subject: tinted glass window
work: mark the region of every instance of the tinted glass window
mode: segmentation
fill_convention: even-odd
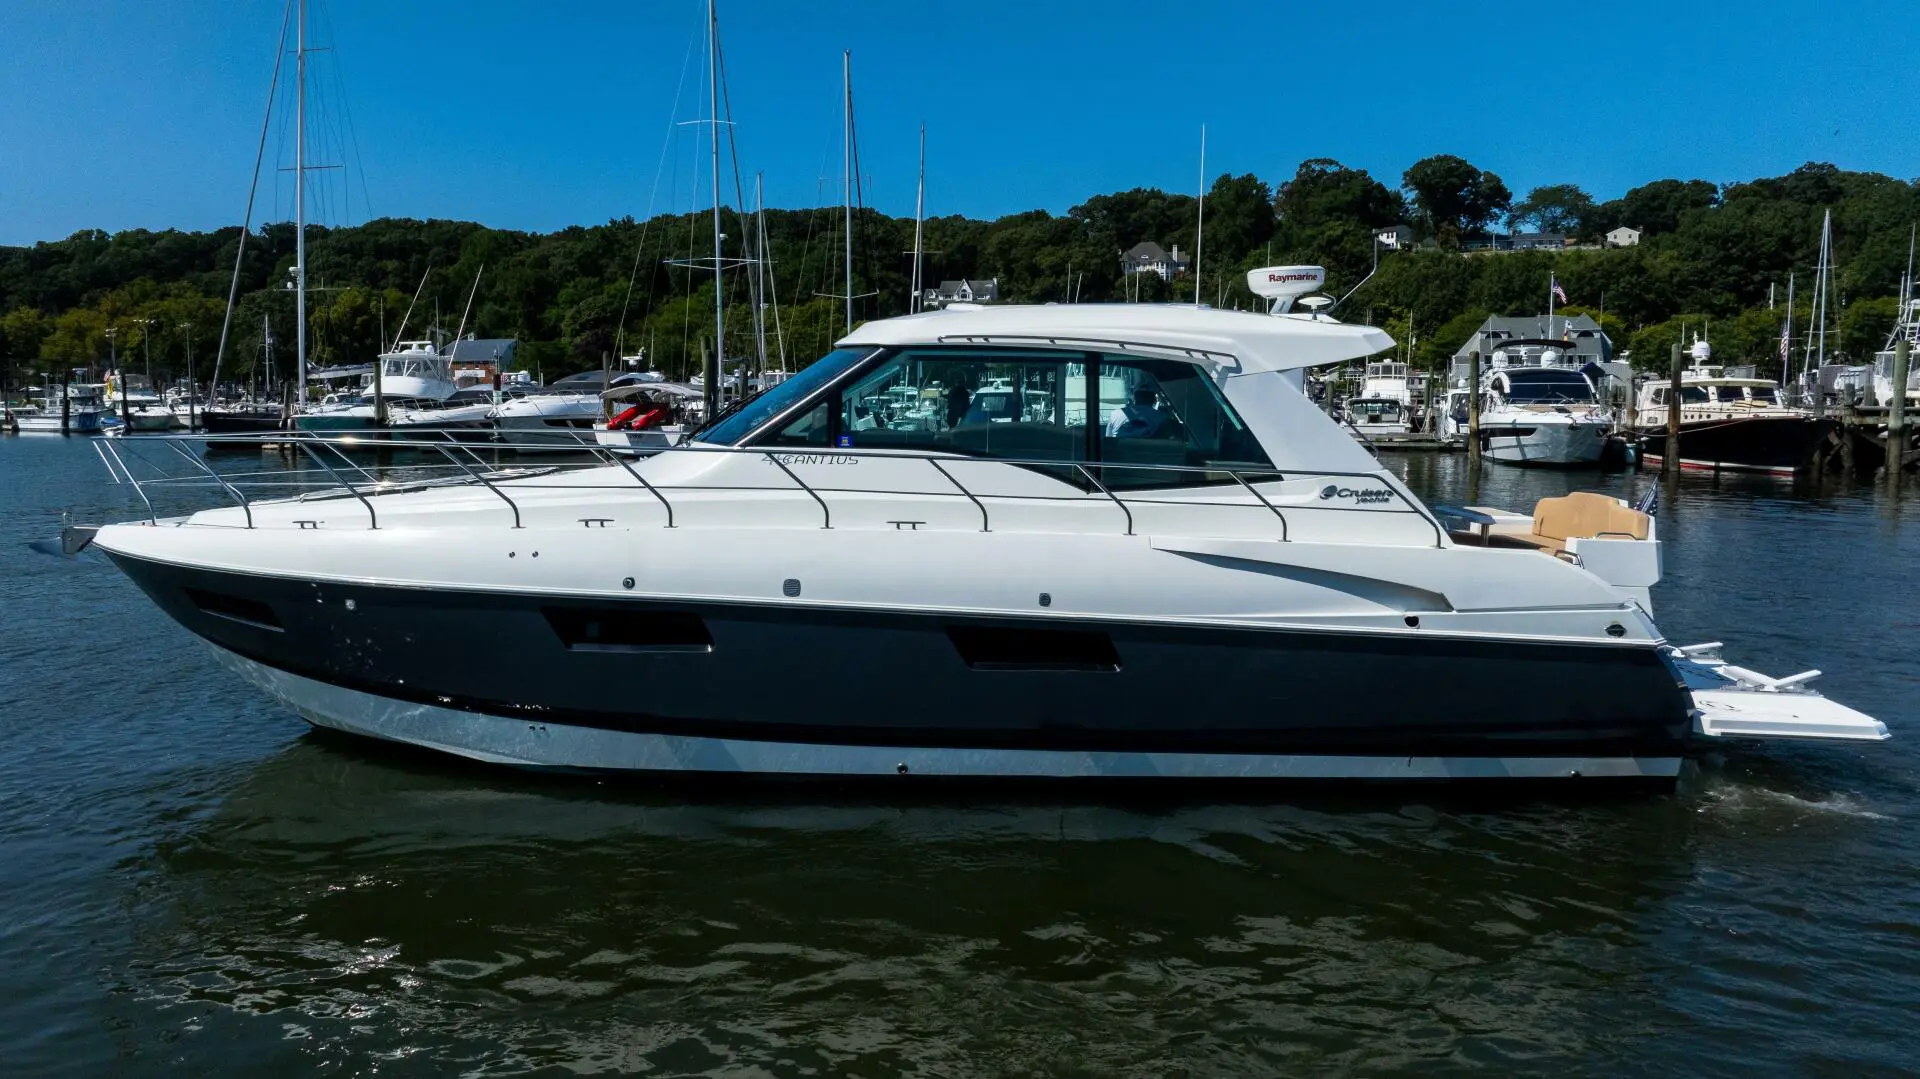
[[[746,402],[694,436],[694,441],[725,445],[733,445],[775,416],[809,396],[872,354],[872,349],[840,349],[817,360],[780,384]]]
[[[837,420],[840,442],[855,448],[911,448],[1004,458],[1073,461],[1086,459],[1086,366],[1057,353],[974,352],[963,350],[925,350],[899,353],[841,390]]]
[[[1723,403],[1729,403],[1744,402],[1745,398],[1744,391],[1742,387],[1721,386],[1716,389],[1717,399]]]
[[[1681,399],[1683,403],[1707,403],[1709,399],[1706,387],[1692,386],[1683,386],[1681,390]]]
[[[1507,376],[1509,387],[1507,396],[1510,401],[1521,404],[1547,404],[1592,401],[1593,393],[1585,379],[1576,373],[1563,371],[1534,371],[1530,372],[1511,372]]]
[[[1200,470],[1216,468],[1271,468],[1271,461],[1212,380],[1197,365],[1176,361],[1105,355],[1099,365],[1099,405],[1104,418],[1099,441],[1100,478],[1109,488],[1126,489],[1204,485],[1208,483],[1238,483],[1232,477],[1197,471],[1111,467],[1120,462]]]
[[[1773,403],[1777,402],[1777,396],[1775,387],[1769,386],[1749,387],[1749,393],[1752,400],[1756,402]]]

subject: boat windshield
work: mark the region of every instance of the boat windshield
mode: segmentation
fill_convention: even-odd
[[[872,348],[836,349],[768,390],[747,400],[736,409],[693,437],[692,441],[721,445],[736,445],[750,433],[791,406],[813,395],[816,391],[874,353]]]
[[[1517,404],[1541,404],[1587,402],[1594,400],[1593,390],[1585,378],[1576,371],[1544,368],[1528,370],[1510,370],[1504,373],[1508,383],[1507,400]]]
[[[1775,386],[1755,386],[1749,388],[1750,399],[1757,403],[1775,404],[1778,400]]]

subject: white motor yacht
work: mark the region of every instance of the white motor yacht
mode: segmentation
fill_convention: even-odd
[[[1536,366],[1498,368],[1487,377],[1479,426],[1479,454],[1500,463],[1531,466],[1576,466],[1597,464],[1602,458],[1613,424],[1613,414],[1601,402],[1591,375],[1575,368],[1554,364],[1549,359]]]
[[[1894,351],[1897,343],[1903,340],[1909,344],[1909,369],[1905,392],[1906,401],[1905,406],[1908,410],[1920,409],[1920,376],[1915,370],[1920,364],[1920,297],[1911,297],[1904,300],[1899,316],[1884,349],[1877,353],[1872,367],[1871,382],[1874,403],[1884,407],[1890,405],[1894,396]]]
[[[39,402],[8,410],[17,431],[24,433],[59,433],[64,430],[76,434],[97,434],[118,428],[121,423],[107,403],[104,384],[52,383],[40,390]]]
[[[1416,428],[1416,398],[1413,391],[1412,376],[1408,365],[1397,361],[1380,361],[1366,364],[1360,392],[1346,403],[1349,422],[1365,437],[1408,435]]]
[[[550,385],[502,402],[492,413],[492,418],[503,439],[511,442],[594,445],[595,428],[607,418],[600,394],[607,382],[603,371],[590,371],[560,379]]]
[[[1776,680],[1725,663],[1715,646],[1676,649],[1655,624],[1648,595],[1661,566],[1653,519],[1604,495],[1543,501],[1532,516],[1479,509],[1434,512],[1301,392],[1306,368],[1374,356],[1393,345],[1384,331],[1319,317],[1141,305],[1003,306],[927,313],[865,323],[814,363],[669,450],[576,468],[454,472],[448,482],[389,482],[343,470],[337,491],[100,527],[91,538],[170,616],[209,643],[224,663],[314,724],[487,761],[534,767],[773,775],[1171,780],[1673,780],[1687,754],[1736,736],[1883,740],[1885,726],[1808,689],[1809,673]],[[1111,433],[1099,411],[1110,379],[1160,413]],[[1019,408],[975,416],[969,387],[1018,389]],[[513,662],[474,665],[466,653],[478,639]]]

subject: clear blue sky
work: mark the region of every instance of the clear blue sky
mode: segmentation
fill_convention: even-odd
[[[742,166],[766,172],[770,205],[809,206],[838,200],[819,181],[839,175],[840,50],[852,48],[868,202],[892,213],[912,213],[916,125],[928,122],[928,213],[991,216],[1038,207],[1061,212],[1090,194],[1144,185],[1189,192],[1197,185],[1198,126],[1208,124],[1208,172],[1251,171],[1277,184],[1305,157],[1331,156],[1393,184],[1414,159],[1448,151],[1501,174],[1518,196],[1535,184],[1575,181],[1603,200],[1656,177],[1743,180],[1818,160],[1910,178],[1920,174],[1920,67],[1894,54],[1920,30],[1912,0],[1858,0],[1817,6],[1762,0],[1734,9],[1718,3],[1446,4],[1409,0],[1343,5],[1184,4],[1113,0],[980,5],[722,0],[720,11]],[[374,216],[453,217],[536,231],[693,206],[694,129],[680,128],[657,191],[655,182],[683,76],[679,120],[697,117],[703,68],[684,63],[702,22],[701,0],[311,0],[313,37],[335,51],[314,57],[320,155],[350,167],[324,176],[318,220],[348,224]],[[81,228],[210,228],[240,219],[281,15],[281,0],[7,0],[0,4],[0,244],[59,238]],[[285,173],[268,174],[255,220],[289,218],[292,186]],[[288,135],[271,140],[268,166],[291,164]]]

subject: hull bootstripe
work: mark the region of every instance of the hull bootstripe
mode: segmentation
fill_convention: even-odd
[[[991,778],[1111,778],[1291,780],[1366,779],[1387,781],[1568,778],[1667,779],[1678,775],[1679,757],[1450,757],[1226,753],[1126,752],[1020,749],[947,749],[905,746],[854,746],[623,732],[493,716],[386,698],[309,679],[257,663],[215,646],[213,650],[221,662],[319,726],[442,751],[489,763],[573,769],[819,776],[874,776],[890,774]]]

